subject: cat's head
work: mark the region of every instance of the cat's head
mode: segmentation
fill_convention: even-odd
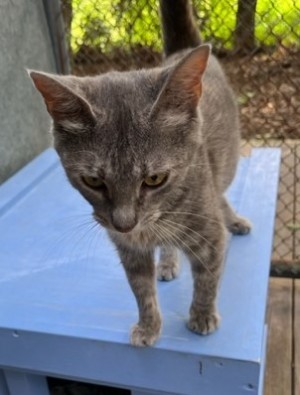
[[[94,77],[57,76],[33,71],[29,72],[36,87],[43,96],[49,113],[53,120],[54,144],[71,183],[93,206],[95,218],[103,225],[111,230],[124,233],[150,226],[163,212],[170,211],[183,199],[188,189],[188,172],[189,166],[201,142],[201,120],[197,110],[202,88],[201,79],[205,70],[210,50],[210,46],[201,46],[191,52],[175,65],[160,68],[120,73],[114,72]]]

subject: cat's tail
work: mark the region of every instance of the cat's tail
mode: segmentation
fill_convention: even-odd
[[[193,16],[192,7],[189,0],[160,0],[160,8],[163,30],[164,52],[167,57],[174,53],[184,49],[196,47],[201,44],[201,38]]]

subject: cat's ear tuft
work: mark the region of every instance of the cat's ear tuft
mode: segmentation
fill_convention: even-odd
[[[202,91],[202,78],[205,71],[211,50],[211,46],[208,44],[200,46],[193,50],[178,63],[171,72],[165,84],[160,93],[159,97],[154,105],[154,109],[172,109],[193,110],[197,107]]]
[[[36,88],[43,97],[48,111],[55,123],[62,125],[67,124],[69,131],[75,130],[79,131],[83,126],[92,122],[94,118],[92,110],[90,106],[86,100],[76,92],[76,94],[68,85],[68,79],[73,77],[58,76],[46,73],[36,71],[28,70],[28,72]],[[74,125],[73,129],[70,125]]]

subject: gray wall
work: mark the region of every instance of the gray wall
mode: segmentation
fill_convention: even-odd
[[[55,71],[55,63],[52,49],[42,0],[0,0],[0,184],[49,145],[50,141],[49,130],[50,120],[44,106],[41,97],[34,89],[25,68],[37,69],[47,71]]]

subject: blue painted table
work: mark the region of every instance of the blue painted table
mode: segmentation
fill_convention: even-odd
[[[130,346],[128,334],[131,326],[137,319],[137,310],[134,299],[115,251],[103,230],[92,228],[89,206],[68,183],[54,151],[49,149],[0,187],[0,395],[48,395],[45,376],[53,376],[128,388],[135,394],[235,395],[244,394],[262,394],[266,341],[265,314],[279,169],[280,153],[275,149],[253,150],[251,157],[241,159],[236,178],[228,194],[239,213],[248,217],[254,223],[251,235],[231,237],[219,295],[219,307],[223,318],[221,328],[210,336],[202,337],[188,331],[185,326],[192,292],[191,277],[188,265],[184,258],[180,277],[169,283],[159,283],[158,290],[164,321],[162,335],[155,347],[141,349]]]

